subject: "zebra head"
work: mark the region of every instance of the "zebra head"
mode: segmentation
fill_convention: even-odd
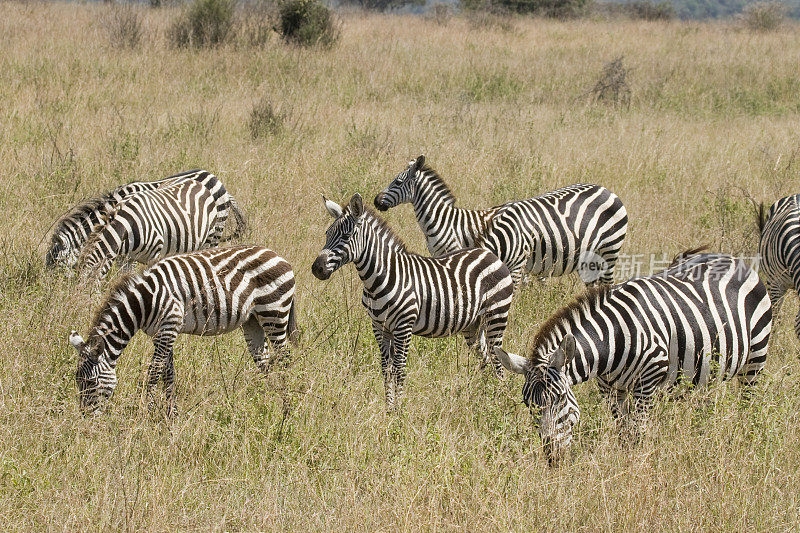
[[[100,399],[107,399],[111,397],[117,384],[115,366],[110,360],[106,353],[106,344],[101,333],[97,331],[93,331],[87,343],[74,329],[69,336],[69,342],[78,352],[78,364],[75,376],[78,390],[78,399],[80,408],[92,412],[99,410]]]
[[[404,203],[408,203],[413,200],[414,188],[417,178],[417,172],[425,165],[425,159],[424,155],[420,155],[417,159],[410,161],[407,168],[396,176],[386,189],[377,195],[374,200],[375,207],[380,211],[384,211]]]
[[[52,236],[50,247],[47,252],[45,258],[46,267],[51,269],[61,264],[65,264],[70,254],[71,249],[69,240],[62,233],[57,233]]]
[[[572,443],[573,435],[573,427],[579,421],[580,411],[566,374],[566,368],[575,356],[576,342],[572,334],[567,334],[557,348],[550,354],[546,363],[539,364],[518,355],[505,352],[500,347],[495,347],[495,353],[505,368],[510,371],[525,375],[525,382],[522,390],[524,402],[534,416],[548,461],[552,465],[557,463]]]
[[[359,242],[357,238],[358,229],[361,225],[365,211],[362,198],[357,192],[351,199],[349,205],[344,208],[322,196],[326,209],[335,220],[326,231],[326,244],[313,264],[311,269],[314,276],[321,280],[327,280],[335,270],[348,263],[358,256],[358,251]]]

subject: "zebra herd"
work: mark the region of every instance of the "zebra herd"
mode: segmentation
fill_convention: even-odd
[[[612,284],[614,269],[627,232],[628,216],[620,198],[600,185],[574,184],[536,197],[482,210],[460,209],[446,182],[420,157],[411,161],[373,201],[380,212],[410,202],[432,256],[413,254],[380,216],[368,207],[357,192],[343,207],[323,197],[324,208],[334,220],[326,232],[325,245],[310,268],[315,277],[324,281],[345,264],[352,262],[363,284],[362,302],[370,319],[379,351],[388,410],[398,410],[403,393],[410,336],[445,337],[460,333],[485,366],[489,363],[500,378],[504,369],[524,376],[522,396],[537,424],[547,459],[556,463],[568,449],[581,412],[571,387],[594,378],[618,421],[640,428],[656,392],[686,380],[695,385],[737,377],[749,392],[765,364],[774,313],[787,290],[800,288],[800,195],[785,198],[759,213],[760,253],[764,281],[743,261],[728,255],[691,250],[679,255],[665,271]],[[199,169],[152,182],[133,182],[75,207],[57,223],[46,258],[47,266],[59,266],[97,277],[105,277],[114,262],[151,264],[139,273],[121,275],[94,316],[86,341],[73,330],[68,339],[78,352],[76,379],[80,407],[94,412],[114,393],[117,359],[139,329],[151,336],[155,347],[146,386],[151,405],[158,382],[162,381],[170,415],[176,415],[173,348],[177,334],[218,335],[242,327],[249,353],[262,373],[299,338],[294,299],[295,279],[291,265],[268,248],[257,246],[216,247],[245,233],[246,223],[242,211],[218,177]],[[529,279],[569,274],[575,271],[589,288],[550,317],[534,335],[530,356],[524,357],[503,350],[503,339],[514,294]],[[794,325],[800,337],[800,313]]]

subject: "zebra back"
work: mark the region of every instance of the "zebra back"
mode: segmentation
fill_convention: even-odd
[[[213,196],[219,212],[225,215],[219,218],[221,242],[240,238],[247,229],[246,218],[233,197],[215,175],[205,170],[195,169],[177,174],[159,180],[147,182],[131,182],[99,195],[82,201],[56,222],[45,257],[45,264],[51,268],[58,266],[75,267],[80,253],[92,233],[98,230],[99,226],[107,222],[107,215],[125,199],[142,192],[177,186],[188,181],[196,181],[206,187]],[[222,233],[229,210],[234,214],[235,226],[227,235]]]

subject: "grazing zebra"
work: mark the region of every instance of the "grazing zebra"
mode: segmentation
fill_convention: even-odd
[[[234,216],[236,225],[230,234],[222,237],[222,242],[240,237],[246,229],[246,221],[233,196],[229,194],[220,180],[213,174],[204,170],[191,170],[161,180],[149,182],[133,182],[119,187],[96,198],[87,200],[76,206],[57,222],[45,259],[46,265],[51,268],[58,266],[74,267],[85,243],[96,227],[105,223],[107,216],[122,200],[138,193],[172,186],[188,181],[196,181],[206,186],[214,197],[220,213],[217,222],[224,225],[230,210]]]
[[[765,363],[772,322],[771,305],[765,288],[756,274],[743,262],[725,254],[696,254],[696,250],[684,255],[663,272],[614,285],[593,288],[554,314],[534,336],[532,354],[529,359],[495,348],[495,353],[507,369],[526,376],[522,391],[524,402],[538,418],[540,435],[549,461],[555,462],[572,442],[572,427],[578,422],[580,411],[570,387],[596,377],[601,392],[612,401],[612,409],[617,419],[628,413],[637,425],[644,424],[646,412],[657,388],[674,386],[681,378],[695,385],[705,385],[711,378],[730,379],[736,376],[745,386],[754,384]]]
[[[227,214],[219,211],[214,197],[209,189],[200,183],[189,180],[167,187],[141,192],[125,199],[107,216],[109,220],[92,234],[85,244],[76,264],[76,270],[95,273],[100,277],[104,277],[116,259],[147,263],[167,256],[217,246]]]
[[[586,184],[573,185],[530,199],[510,202],[490,209],[472,210],[455,207],[456,199],[445,182],[431,167],[426,165],[424,155],[410,161],[407,169],[397,175],[387,188],[373,199],[376,208],[383,211],[404,203],[412,203],[419,224],[427,239],[427,245],[431,255],[436,256],[463,248],[484,247],[496,254],[508,266],[516,286],[527,274],[539,277],[565,275],[577,270],[584,283],[612,283],[615,264],[627,231],[627,215],[625,207],[617,196],[603,187]]]
[[[777,314],[787,289],[800,290],[800,195],[792,195],[781,199],[774,203],[767,213],[761,204],[758,217],[760,236],[759,250],[761,271],[764,275],[765,281],[773,307],[773,313]],[[795,333],[800,338],[800,311],[795,319]]]
[[[116,362],[136,331],[141,330],[152,337],[155,349],[148,373],[148,394],[152,405],[156,384],[162,379],[170,414],[175,415],[173,345],[179,332],[197,335],[219,335],[241,327],[249,350],[258,368],[266,374],[271,360],[264,339],[268,338],[274,350],[284,352],[286,338],[297,334],[294,299],[295,281],[291,265],[267,248],[255,246],[219,248],[168,257],[137,274],[122,279],[110,292],[94,318],[86,342],[74,330],[68,340],[79,352],[76,376],[80,407],[96,411],[102,399],[110,398],[116,386]]]
[[[513,292],[513,287],[509,271],[499,259],[488,251],[478,249],[458,251],[436,258],[423,257],[407,251],[404,244],[374,212],[364,207],[361,196],[356,193],[345,208],[323,198],[328,211],[335,220],[326,233],[326,244],[313,264],[312,272],[318,279],[327,280],[335,270],[352,261],[364,285],[362,301],[372,321],[373,331],[380,349],[387,407],[393,410],[402,397],[408,346],[412,334],[428,337],[446,337],[460,332],[485,363],[491,359],[496,372],[502,375],[502,367],[492,355],[492,347],[501,345]]]

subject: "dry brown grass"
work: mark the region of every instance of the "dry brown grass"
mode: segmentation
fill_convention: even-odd
[[[739,406],[733,387],[719,386],[658,408],[649,434],[638,445],[622,445],[592,383],[578,388],[584,417],[574,458],[560,470],[548,470],[520,399],[518,378],[502,383],[476,372],[460,339],[413,342],[404,416],[386,416],[376,350],[359,298],[360,284],[349,266],[325,284],[312,278],[308,268],[323,242],[328,221],[318,194],[342,200],[358,190],[369,199],[414,155],[425,153],[467,207],[494,204],[580,181],[599,182],[619,194],[630,212],[627,253],[675,252],[704,242],[728,250],[755,250],[754,222],[742,192],[767,201],[796,191],[800,46],[794,26],[763,34],[743,33],[723,24],[515,21],[513,31],[476,27],[458,17],[443,26],[415,17],[357,16],[343,20],[341,42],[331,50],[302,50],[271,40],[258,49],[232,45],[212,50],[171,50],[164,37],[175,9],[143,12],[145,39],[136,51],[110,48],[101,25],[106,5],[0,3],[0,208],[6,215],[0,262],[0,514],[7,529],[428,530],[781,530],[795,529],[800,517],[800,389],[790,301],[778,321],[764,385],[753,406]],[[240,335],[179,341],[176,355],[180,417],[172,426],[146,412],[140,404],[143,374],[151,349],[146,337],[137,337],[119,363],[120,384],[108,414],[86,419],[76,410],[73,352],[66,340],[70,328],[84,329],[100,296],[41,269],[47,226],[79,198],[132,179],[151,179],[196,166],[218,172],[247,212],[253,231],[250,240],[274,248],[296,266],[303,340],[289,369],[261,380],[248,357]],[[506,345],[522,352],[539,323],[580,287],[573,278],[526,290],[515,303]],[[634,72],[630,107],[600,106],[583,97],[608,58],[622,55]],[[280,134],[253,139],[247,125],[254,101],[263,96],[292,115]],[[390,211],[389,220],[414,250],[425,247],[409,208]]]

